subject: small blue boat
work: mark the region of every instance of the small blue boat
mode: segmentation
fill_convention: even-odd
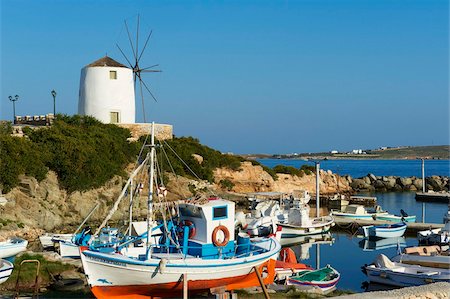
[[[402,222],[399,223],[378,225],[364,226],[362,228],[364,235],[367,238],[396,238],[401,237],[403,236],[405,232],[407,227],[406,223]]]

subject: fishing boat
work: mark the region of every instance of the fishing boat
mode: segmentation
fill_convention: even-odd
[[[325,267],[317,270],[304,270],[297,273],[287,278],[286,283],[288,285],[300,286],[302,287],[311,288],[311,287],[320,289],[324,295],[334,290],[340,278],[340,273],[335,269],[329,265]]]
[[[403,236],[405,232],[407,227],[406,223],[402,222],[394,224],[371,225],[369,226],[363,226],[362,229],[365,238],[396,238],[401,237]]]
[[[12,263],[6,260],[2,259],[0,259],[0,284],[4,283],[10,276],[12,272],[14,267]]]
[[[402,287],[423,285],[435,282],[450,282],[450,270],[430,267],[425,267],[417,265],[413,265],[402,263],[393,262],[383,254],[380,254],[376,259],[373,264],[367,266],[363,266],[363,270],[366,274],[370,282],[378,283]]]
[[[402,215],[384,214],[377,214],[375,217],[376,220],[394,221],[397,222],[415,222],[416,220],[416,216],[414,215],[409,215],[402,209],[401,208],[400,213]]]
[[[351,205],[344,206],[342,210],[338,211],[333,209],[330,214],[331,216],[349,219],[355,219],[370,220],[374,218],[378,218],[381,215],[388,214],[387,212],[383,211],[379,205],[375,206],[372,210],[371,208],[366,208],[365,206],[356,204],[349,204]]]
[[[19,253],[26,250],[26,249],[28,242],[27,240],[20,238],[12,238],[5,241],[1,242],[0,243],[0,258],[8,258],[13,257]]]
[[[359,247],[363,249],[363,251],[386,250],[384,249],[392,248],[407,247],[406,242],[404,237],[400,237],[396,238],[391,238],[375,239],[371,239],[365,238],[360,241],[359,242]]]
[[[435,246],[424,246],[408,247],[404,249],[402,253],[392,258],[392,261],[405,264],[420,265],[420,266],[431,267],[437,268],[450,269],[450,252],[448,246],[442,247],[434,245]]]
[[[423,231],[419,231],[417,234],[417,239],[418,237],[419,244],[432,245],[450,245],[450,203],[449,208],[447,212],[443,218],[444,226],[443,228],[431,229]]]
[[[292,238],[300,236],[305,236],[319,234],[323,234],[329,231],[332,226],[334,226],[334,218],[331,216],[324,216],[320,217],[310,218],[309,214],[310,210],[309,206],[301,201],[294,198],[292,208],[289,209],[288,219],[288,223],[279,223],[278,225],[282,227],[282,233],[281,238]]]
[[[215,196],[209,197],[202,196],[188,199],[177,205],[177,217],[166,218],[172,214],[165,203],[165,193],[160,193],[161,183],[155,176],[155,155],[154,132],[152,132],[149,152],[136,171],[146,165],[149,169],[147,229],[143,236],[138,236],[146,242],[138,243],[138,237],[120,243],[114,242],[114,246],[93,246],[99,232],[106,224],[117,209],[123,196],[119,196],[110,212],[91,239],[89,248],[82,248],[81,255],[82,265],[92,292],[98,298],[135,298],[139,296],[179,296],[184,292],[208,291],[212,288],[220,287],[229,290],[259,285],[259,278],[266,284],[272,283],[275,275],[275,260],[282,246],[274,237],[252,240],[248,237],[235,239],[234,228],[235,203]],[[152,236],[151,223],[153,219],[154,200],[162,200],[158,211],[162,216],[162,232],[155,242]],[[155,195],[153,191],[156,181],[158,188]],[[129,188],[129,179],[123,189]],[[264,273],[262,278],[258,273]]]
[[[55,243],[57,243],[62,240],[68,241],[72,239],[73,235],[74,234],[69,233],[65,234],[49,233],[46,233],[38,237],[43,248],[44,249],[49,249],[53,247]]]

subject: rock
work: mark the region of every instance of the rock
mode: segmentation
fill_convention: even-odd
[[[364,177],[362,178],[367,185],[371,185],[371,183],[372,183],[370,178],[366,176],[367,177]]]
[[[415,186],[417,190],[422,190],[423,183],[422,179],[417,178],[417,180],[416,178],[413,182],[414,187]]]
[[[373,174],[370,173],[366,176],[371,180],[369,181],[373,182],[377,181],[377,177]]]
[[[200,155],[196,154],[192,154],[192,157],[200,164],[202,164],[204,160],[204,158]]]
[[[407,177],[397,178],[397,183],[403,187],[405,187],[412,184],[412,179]]]
[[[380,191],[384,191],[388,190],[386,188],[385,182],[384,182],[380,180],[376,180],[373,184],[373,186],[376,190]]]
[[[427,184],[431,185],[432,189],[432,190],[437,191],[441,191],[443,188],[442,182],[438,176],[427,177],[426,180]]]
[[[412,184],[405,187],[405,189],[409,191],[417,191],[417,189],[414,184]]]
[[[401,185],[397,184],[395,184],[392,189],[394,191],[402,191],[403,190]]]

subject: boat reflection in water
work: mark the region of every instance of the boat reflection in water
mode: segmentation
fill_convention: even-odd
[[[332,237],[331,233],[327,232],[329,233],[315,235],[305,236],[300,236],[293,238],[281,238],[281,245],[284,247],[290,247],[294,251],[297,258],[301,260],[306,260],[310,258],[309,251],[311,247],[315,244],[319,245],[320,244],[327,244],[331,246],[334,242],[334,238]]]
[[[407,245],[404,237],[398,237],[396,238],[387,238],[376,240],[370,240],[366,238],[360,241],[359,242],[359,247],[363,249],[363,251],[367,251],[382,250],[389,248],[394,248],[399,246],[402,247],[406,247]]]

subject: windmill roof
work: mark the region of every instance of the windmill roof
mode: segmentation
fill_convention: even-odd
[[[87,67],[121,67],[128,68],[128,67],[122,64],[107,56],[104,57],[99,59],[87,65]]]

